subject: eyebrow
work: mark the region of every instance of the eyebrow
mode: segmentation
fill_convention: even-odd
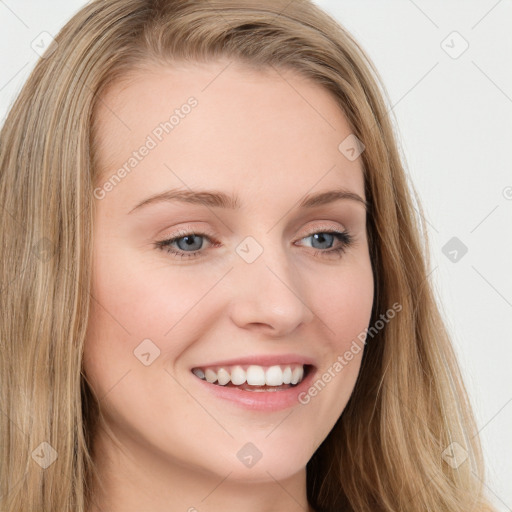
[[[231,196],[219,191],[208,191],[204,190],[200,191],[173,189],[152,196],[140,202],[127,213],[130,214],[136,210],[156,203],[177,201],[185,203],[236,210],[241,208],[241,204],[237,196]],[[341,200],[350,200],[355,201],[363,205],[366,211],[368,210],[368,203],[356,193],[343,189],[337,189],[319,193],[306,195],[301,201],[298,206],[300,208],[312,208],[328,204]]]

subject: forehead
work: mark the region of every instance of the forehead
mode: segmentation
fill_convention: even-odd
[[[142,146],[152,146],[144,157],[137,161],[122,184],[122,194],[132,195],[142,190],[158,193],[163,185],[198,188],[207,183],[211,188],[259,191],[274,196],[278,194],[304,195],[311,189],[342,185],[364,195],[361,158],[350,162],[337,147],[352,131],[335,98],[321,86],[293,71],[273,68],[255,69],[237,62],[220,60],[215,62],[179,64],[164,67],[153,65],[142,71],[134,72],[123,81],[113,85],[103,96],[96,111],[96,157],[103,181],[127,163]]]

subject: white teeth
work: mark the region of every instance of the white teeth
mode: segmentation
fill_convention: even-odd
[[[297,384],[303,377],[303,367],[297,367],[293,369],[292,375],[291,384]]]
[[[278,386],[283,384],[283,372],[279,366],[272,366],[266,370],[265,375],[265,381],[266,385],[271,386]]]
[[[247,370],[246,374],[247,380],[248,385],[254,385],[261,386],[265,385],[265,372],[261,366],[251,365]]]
[[[235,366],[231,371],[231,382],[235,385],[241,385],[245,383],[246,381],[246,373],[241,366]]]
[[[194,368],[192,371],[197,377],[210,383],[216,383],[219,385],[224,386],[232,382],[233,385],[238,386],[246,383],[252,386],[270,386],[275,387],[290,384],[295,385],[302,381],[304,374],[304,365],[293,364],[291,365],[276,365],[268,367],[264,367],[257,365],[251,365],[244,367],[237,365],[232,367],[208,368]]]
[[[217,379],[219,384],[221,385],[225,385],[230,382],[231,378],[230,374],[223,368],[220,368],[217,373]]]
[[[205,377],[206,381],[210,383],[214,383],[217,379],[217,375],[216,372],[210,369],[206,369],[205,373]]]

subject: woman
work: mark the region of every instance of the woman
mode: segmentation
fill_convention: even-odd
[[[426,254],[377,73],[349,33],[308,1],[182,1],[110,0],[89,3],[67,23],[36,67],[11,110],[1,134],[0,177],[2,227],[2,414],[1,510],[97,511],[176,510],[447,511],[490,510],[482,493],[482,461],[475,427],[457,365],[427,278]]]

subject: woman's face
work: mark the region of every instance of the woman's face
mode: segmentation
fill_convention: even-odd
[[[109,89],[97,111],[96,155],[102,175],[95,191],[94,257],[91,314],[84,356],[85,373],[100,402],[125,464],[148,468],[181,468],[238,480],[265,481],[289,477],[301,471],[339,418],[353,389],[362,357],[360,334],[368,326],[373,298],[373,280],[367,240],[362,163],[349,148],[351,129],[332,96],[322,88],[289,71],[254,71],[235,62],[221,61],[138,73],[128,82]]]

